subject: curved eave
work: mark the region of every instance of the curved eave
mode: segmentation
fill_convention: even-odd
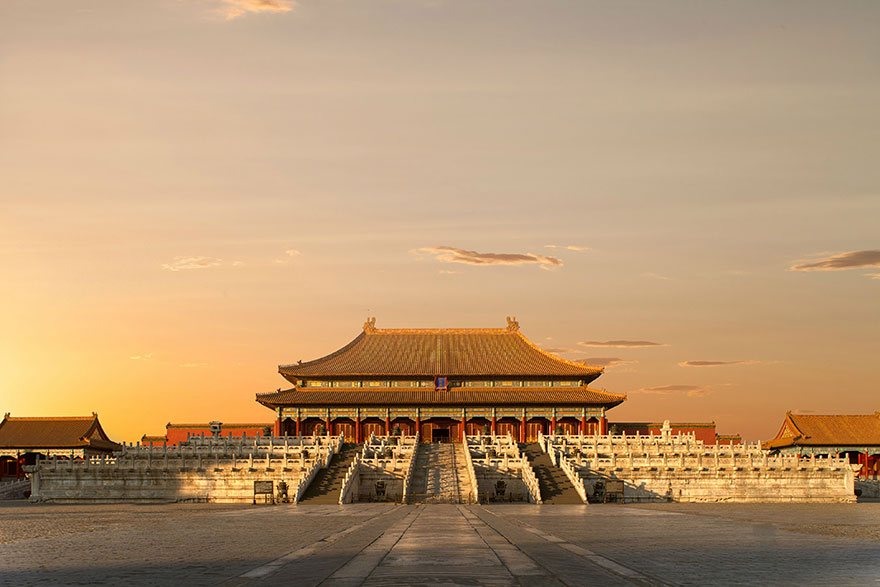
[[[79,442],[75,443],[12,443],[0,445],[0,449],[73,449],[88,448],[91,444],[87,442]]]
[[[489,406],[493,405],[522,406],[536,405],[545,406],[600,406],[609,409],[626,401],[626,396],[587,388],[569,388],[543,389],[539,392],[524,389],[472,388],[445,391],[431,390],[402,390],[398,388],[378,388],[367,390],[359,389],[324,391],[302,391],[293,389],[256,395],[256,402],[273,409],[286,406],[302,406],[321,407],[344,406],[382,407],[401,406],[413,407],[424,406]]]
[[[279,365],[279,371],[286,379],[290,380],[288,376],[295,376],[299,374],[302,378],[300,372],[309,367],[320,364],[338,356],[346,352],[358,344],[366,336],[366,332],[362,332],[347,344],[339,349],[329,354],[313,360],[285,365]]]
[[[297,385],[301,379],[314,380],[353,379],[359,378],[372,379],[404,380],[419,378],[430,380],[439,375],[445,375],[452,378],[464,380],[473,379],[538,380],[555,379],[582,380],[588,384],[594,381],[604,373],[604,367],[596,367],[594,371],[575,374],[555,374],[551,373],[546,375],[473,372],[474,373],[441,374],[424,372],[400,374],[394,374],[371,372],[342,372],[328,375],[303,374],[279,365],[279,372],[290,384]]]

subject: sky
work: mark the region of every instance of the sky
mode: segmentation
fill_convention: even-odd
[[[166,422],[270,422],[274,415],[253,397],[286,385],[276,366],[323,356],[355,338],[368,315],[381,327],[503,327],[515,315],[526,337],[562,357],[608,366],[593,386],[629,396],[609,414],[610,421],[716,421],[718,431],[756,440],[774,436],[787,410],[800,413],[870,413],[880,408],[880,164],[880,6],[875,2],[598,2],[494,0],[112,0],[5,0],[0,6],[0,410],[19,416],[98,414],[111,439],[128,442],[163,432]]]

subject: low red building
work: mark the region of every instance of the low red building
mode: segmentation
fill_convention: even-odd
[[[682,434],[692,434],[697,440],[701,440],[705,444],[742,444],[742,437],[737,434],[731,434],[721,435],[716,432],[716,426],[715,422],[701,423],[684,423],[670,422],[669,426],[673,435]],[[612,434],[639,435],[661,435],[664,422],[617,422],[609,424],[609,429]]]
[[[109,455],[114,451],[121,449],[121,445],[110,440],[101,426],[96,413],[83,417],[12,417],[7,412],[0,424],[0,478],[19,477],[23,476],[22,466],[34,464],[37,458],[57,457],[62,458],[80,458],[92,456]]]
[[[249,437],[268,436],[272,434],[272,423],[224,423],[217,421],[206,423],[191,423],[175,424],[169,422],[166,426],[166,432],[165,436],[153,435],[144,435],[141,440],[141,444],[147,446],[173,446],[185,441],[192,436],[213,436],[211,435],[238,437],[245,436]]]

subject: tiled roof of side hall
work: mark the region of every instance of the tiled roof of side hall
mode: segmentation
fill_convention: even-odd
[[[788,446],[841,446],[880,445],[880,413],[857,415],[797,415],[789,412],[780,431],[775,438],[764,443],[767,448],[782,448]]]
[[[297,378],[347,376],[419,376],[432,377],[436,376],[575,377],[589,382],[601,375],[604,369],[560,358],[541,349],[521,334],[517,323],[509,319],[507,328],[419,329],[376,329],[374,319],[364,324],[364,331],[348,344],[333,353],[314,360],[279,366],[279,372],[293,382]]]
[[[627,398],[623,395],[581,387],[577,388],[543,388],[539,390],[484,388],[475,388],[443,390],[419,390],[403,391],[398,388],[373,388],[361,390],[301,391],[297,388],[256,395],[257,402],[272,408],[286,405],[309,406],[361,406],[444,405],[448,406],[469,405],[600,405],[612,407],[621,403]]]
[[[75,448],[93,446],[97,448],[106,448],[119,447],[109,439],[101,427],[96,414],[85,417],[12,417],[8,413],[0,424],[0,447],[9,448]]]

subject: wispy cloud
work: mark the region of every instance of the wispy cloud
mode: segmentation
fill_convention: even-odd
[[[667,346],[666,344],[656,342],[640,340],[610,340],[606,341],[581,341],[576,344],[587,347],[604,347],[629,348]]]
[[[801,261],[793,265],[788,269],[791,271],[833,271],[873,267],[880,267],[880,250],[859,250],[834,254],[817,260],[805,261]],[[866,275],[874,279],[880,278],[880,274],[874,273],[870,273]]]
[[[284,251],[284,258],[277,258],[272,261],[276,264],[285,264],[293,259],[298,257],[302,255],[301,251],[294,249],[288,249]]]
[[[754,360],[719,361],[696,360],[690,360],[677,363],[679,367],[710,367],[730,365],[743,365],[756,364],[761,361]]]
[[[646,272],[641,274],[643,275],[641,276],[648,278],[662,280],[669,280],[672,278],[657,273],[651,272]]]
[[[793,412],[791,413],[798,415],[803,415],[816,414],[816,410],[804,409],[796,409],[791,411]]]
[[[419,248],[414,252],[434,255],[437,260],[449,263],[457,263],[480,266],[497,265],[513,265],[534,264],[544,269],[552,269],[563,266],[563,262],[555,257],[538,255],[531,253],[485,253],[445,246]]]
[[[682,394],[691,397],[701,397],[710,394],[712,391],[708,386],[674,384],[641,388],[633,391],[632,393],[657,394],[661,395]]]
[[[577,359],[577,362],[590,366],[597,366],[604,367],[609,369],[637,363],[639,361],[625,359],[617,357],[588,357],[590,358]],[[588,352],[583,349],[562,347],[541,347],[545,351],[554,354],[582,354]]]
[[[180,364],[180,367],[187,368],[195,368],[207,365],[207,363],[183,363],[185,364]]]
[[[152,357],[152,353],[147,354],[143,355],[130,356],[129,359],[134,360],[150,360]]]
[[[556,354],[576,352],[583,352],[576,349],[571,349],[563,347],[542,347],[545,352]]]
[[[178,271],[196,269],[202,269],[221,265],[222,261],[219,259],[207,257],[185,256],[175,256],[173,261],[162,265],[162,268],[172,271]]]
[[[232,20],[249,14],[272,13],[279,13],[288,12],[292,10],[295,4],[294,0],[220,0],[221,3],[220,12],[227,20]]]
[[[608,368],[613,368],[635,363],[638,361],[614,357],[589,357],[581,360],[584,364],[591,365],[600,366]]]
[[[586,251],[591,250],[590,247],[575,245],[563,245],[547,244],[544,248],[559,249],[563,249],[573,251]]]

